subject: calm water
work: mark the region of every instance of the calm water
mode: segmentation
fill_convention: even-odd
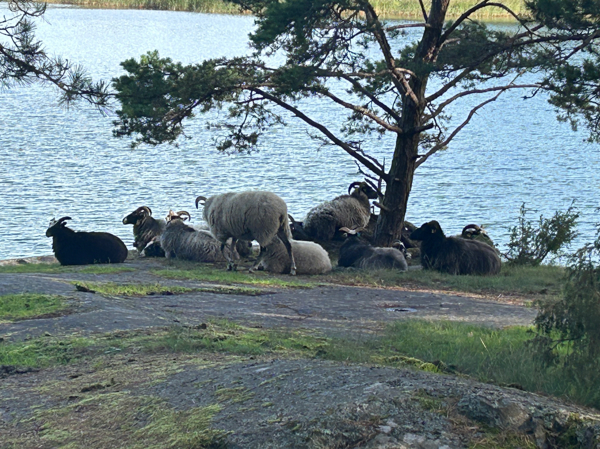
[[[309,138],[307,128],[292,118],[287,128],[273,128],[256,154],[229,156],[216,153],[213,142],[215,135],[204,130],[204,117],[200,117],[186,130],[191,139],[182,141],[178,149],[167,145],[129,149],[129,141],[111,137],[112,119],[83,104],[67,110],[58,106],[53,90],[35,86],[0,90],[0,156],[3,164],[0,174],[0,259],[50,254],[52,241],[44,236],[50,218],[71,215],[73,229],[110,231],[121,237],[129,247],[133,241],[131,227],[120,224],[124,215],[141,205],[151,206],[155,216],[165,216],[169,209],[189,209],[195,222],[201,217],[192,204],[197,195],[211,195],[230,190],[259,189],[275,191],[287,201],[290,212],[299,220],[312,206],[345,192],[348,184],[361,178],[352,159],[334,147],[322,148]],[[571,132],[569,126],[556,121],[553,109],[540,96],[523,103],[515,92],[486,107],[446,150],[433,157],[418,170],[406,218],[417,224],[437,218],[447,234],[457,233],[469,222],[483,223],[501,248],[507,243],[509,228],[515,224],[521,202],[546,216],[567,208],[574,198],[581,212],[579,245],[593,238],[600,184],[598,147],[584,142],[584,134]],[[158,11],[92,10],[55,7],[48,10],[45,23],[39,23],[38,34],[48,51],[84,65],[95,79],[110,79],[123,73],[118,63],[157,48],[162,55],[188,64],[212,57],[240,55],[248,52],[247,35],[253,24],[253,18]],[[334,125],[337,115],[318,102],[308,106],[309,114]],[[371,142],[372,153],[389,161],[392,149],[390,140]],[[455,110],[458,120],[463,110]]]

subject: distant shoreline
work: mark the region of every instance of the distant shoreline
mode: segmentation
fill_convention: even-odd
[[[178,11],[223,14],[239,14],[237,7],[222,0],[47,0],[47,4],[55,4],[76,6],[94,9],[140,9]],[[418,3],[414,0],[373,0],[372,2],[379,15],[386,19],[395,19],[418,20],[423,17]],[[471,16],[479,20],[500,21],[515,21],[514,17],[501,8],[491,7],[483,9]],[[456,0],[450,7],[447,15],[447,19],[455,19],[467,9],[478,2],[471,0]],[[525,12],[525,5],[523,0],[506,0],[502,3],[520,15]]]

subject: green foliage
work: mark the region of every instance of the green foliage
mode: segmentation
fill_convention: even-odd
[[[535,226],[527,217],[528,211],[523,203],[520,209],[520,214],[517,226],[511,228],[507,254],[503,255],[508,259],[509,263],[516,265],[540,265],[548,255],[559,256],[564,255],[563,248],[569,245],[577,235],[576,226],[579,215],[572,204],[565,212],[556,211],[552,218],[547,219],[540,215],[539,222]]]
[[[595,242],[580,249],[572,256],[567,271],[567,277],[563,297],[559,300],[540,303],[540,312],[535,322],[538,332],[535,344],[546,362],[560,364],[573,372],[574,379],[585,384],[591,381],[586,374],[589,368],[598,370],[600,366],[600,265],[600,232]],[[595,395],[600,401],[600,392]]]

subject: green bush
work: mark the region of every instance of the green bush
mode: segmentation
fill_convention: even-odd
[[[535,226],[527,217],[528,211],[523,203],[521,207],[518,225],[510,229],[510,240],[507,253],[503,255],[511,265],[530,265],[535,266],[540,265],[549,254],[558,257],[564,255],[563,248],[569,245],[577,235],[576,226],[579,212],[575,210],[573,203],[565,212],[556,211],[552,218],[547,219],[540,215],[539,222]]]

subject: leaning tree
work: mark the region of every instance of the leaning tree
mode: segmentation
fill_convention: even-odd
[[[50,56],[44,47],[42,42],[35,38],[35,21],[41,19],[46,11],[46,5],[28,0],[10,0],[5,3],[6,8],[0,18],[0,87],[8,87],[38,82],[56,87],[61,94],[62,103],[68,103],[73,100],[82,98],[94,104],[102,105],[108,100],[107,87],[103,81],[95,83],[88,77],[83,69],[75,64],[60,57]]]
[[[117,136],[136,136],[135,143],[173,142],[182,134],[184,121],[198,113],[226,107],[229,113],[220,125],[228,131],[217,147],[223,151],[250,151],[256,148],[262,131],[273,122],[282,122],[284,113],[296,117],[314,129],[316,137],[339,147],[355,159],[368,178],[379,180],[379,216],[375,236],[378,245],[388,245],[400,235],[415,170],[451,142],[479,110],[509,90],[523,90],[525,97],[547,90],[551,102],[562,111],[560,117],[576,126],[581,119],[589,126],[591,140],[599,137],[599,78],[600,0],[527,0],[527,15],[521,17],[500,1],[482,0],[451,21],[445,21],[450,0],[432,0],[428,10],[421,0],[422,20],[409,23],[390,23],[381,19],[369,0],[230,0],[255,16],[256,29],[249,35],[253,53],[245,57],[210,59],[198,64],[182,65],[153,52],[121,63],[128,74],[113,81],[121,107],[115,130]],[[311,116],[303,106],[315,98],[324,99],[344,112],[340,126],[333,127]],[[515,18],[515,28],[492,28],[473,19],[475,14],[489,8],[500,8]],[[389,167],[364,150],[364,140],[391,133],[396,143],[390,148]],[[460,110],[463,115],[450,121],[449,109]],[[455,107],[466,100],[470,106]]]

